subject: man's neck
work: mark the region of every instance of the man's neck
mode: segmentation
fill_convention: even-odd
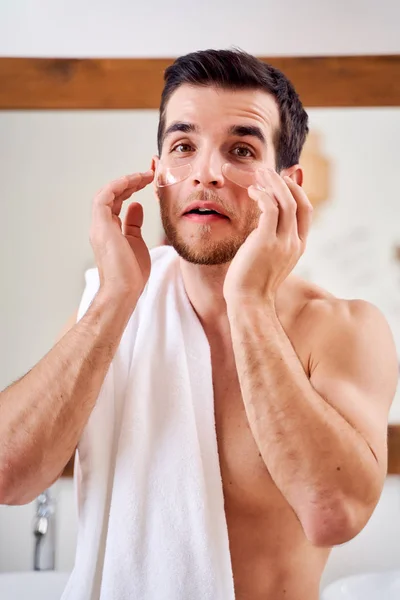
[[[223,287],[226,274],[229,267],[229,263],[221,265],[210,266],[193,264],[186,261],[180,258],[180,268],[186,292],[189,299],[200,321],[205,329],[212,328],[227,320],[227,312],[226,303],[223,294]]]
[[[226,274],[230,263],[213,266],[198,265],[190,263],[180,258],[180,268],[187,295],[205,331],[227,331],[228,322],[226,302],[223,295],[223,287]],[[275,305],[278,314],[284,315],[293,309],[294,293],[299,281],[297,276],[290,274],[288,278],[284,281],[277,292]]]

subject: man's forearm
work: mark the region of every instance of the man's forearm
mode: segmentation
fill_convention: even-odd
[[[337,411],[316,392],[304,371],[303,367],[278,319],[274,308],[255,303],[246,306],[228,307],[233,346],[240,385],[247,416],[256,443],[272,478],[296,513],[309,539],[324,539],[324,527],[340,532],[351,520],[347,511],[354,512],[375,496],[374,483],[379,466],[366,441]]]
[[[71,456],[93,409],[102,384],[132,311],[131,307],[126,302],[100,292],[80,321],[21,379],[0,393],[0,503],[21,504],[28,502],[55,480]]]

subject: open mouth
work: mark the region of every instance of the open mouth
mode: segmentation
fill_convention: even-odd
[[[208,220],[223,219],[228,220],[228,217],[212,209],[195,208],[191,210],[184,214],[185,217],[191,218],[194,220]]]

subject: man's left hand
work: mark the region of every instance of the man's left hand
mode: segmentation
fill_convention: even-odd
[[[227,304],[252,299],[259,299],[274,304],[276,291],[296,265],[304,251],[312,219],[313,208],[302,187],[288,177],[282,177],[274,171],[267,169],[264,192],[254,186],[248,187],[248,193],[251,199],[258,203],[261,213],[257,227],[248,237],[236,254],[229,268],[225,279],[223,291]]]

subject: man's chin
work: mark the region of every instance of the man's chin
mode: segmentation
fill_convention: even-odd
[[[222,242],[211,244],[209,242],[206,244],[197,243],[192,245],[176,240],[169,240],[170,245],[174,248],[180,257],[184,260],[192,264],[212,266],[226,264],[232,261],[240,246],[231,242]]]

